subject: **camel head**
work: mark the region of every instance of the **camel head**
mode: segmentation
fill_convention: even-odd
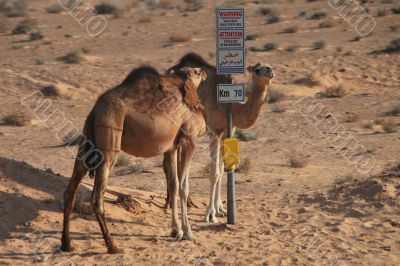
[[[205,80],[206,80],[207,76],[206,72],[200,68],[182,67],[184,68],[180,68],[177,72],[178,75],[185,77],[185,79],[191,80],[191,81],[197,89],[198,88],[201,82]]]
[[[262,63],[258,63],[253,66],[251,64],[247,69],[251,74],[252,72],[253,83],[262,87],[266,87],[266,86],[270,85],[271,81],[275,76],[273,69],[270,65]]]

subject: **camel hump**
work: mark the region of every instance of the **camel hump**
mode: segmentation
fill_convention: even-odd
[[[188,66],[205,68],[205,67],[209,68],[212,67],[203,57],[196,53],[192,52],[189,53],[185,55],[181,58],[179,63],[180,67]]]
[[[161,82],[161,78],[162,76],[160,74],[154,67],[150,66],[141,66],[131,71],[131,72],[125,79],[125,80],[120,84],[125,86],[129,85],[133,85],[136,82],[140,80],[145,79],[153,81],[155,84],[159,84]]]

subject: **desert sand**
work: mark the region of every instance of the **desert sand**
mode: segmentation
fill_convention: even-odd
[[[269,100],[264,106],[257,122],[250,129],[242,130],[245,140],[240,141],[242,164],[236,176],[238,224],[227,226],[225,217],[219,217],[219,223],[205,223],[204,218],[209,194],[209,151],[206,137],[199,141],[191,168],[190,191],[199,208],[189,208],[189,219],[197,241],[175,241],[170,235],[171,210],[163,209],[166,193],[166,186],[161,157],[147,159],[128,157],[128,162],[114,169],[105,195],[107,220],[115,240],[126,254],[108,255],[99,226],[88,204],[93,180],[86,176],[79,191],[78,202],[71,223],[72,243],[76,249],[73,253],[62,253],[59,249],[62,226],[62,195],[72,171],[76,148],[59,146],[68,132],[56,134],[53,125],[30,112],[22,100],[45,87],[52,86],[53,96],[47,97],[53,110],[59,110],[76,130],[81,130],[86,117],[99,94],[121,82],[132,69],[143,64],[152,64],[160,71],[165,71],[188,52],[195,51],[211,63],[215,63],[215,38],[214,1],[204,1],[202,8],[191,10],[184,2],[164,1],[154,8],[137,5],[113,14],[105,14],[107,28],[99,37],[93,37],[67,12],[51,13],[45,10],[56,1],[30,1],[26,14],[16,17],[0,16],[5,28],[0,35],[0,173],[0,265],[263,265],[399,265],[400,257],[400,117],[400,52],[389,49],[391,41],[400,37],[400,15],[391,10],[400,6],[397,1],[367,1],[360,7],[376,21],[375,30],[361,38],[353,26],[325,1],[218,1],[219,5],[245,7],[247,14],[247,34],[254,37],[247,41],[247,63],[266,62],[274,67],[276,76],[273,82]],[[32,34],[10,34],[16,25],[27,17],[32,18],[43,37],[33,41]],[[71,50],[80,48],[83,59],[74,65],[59,59]],[[130,195],[141,208],[126,208],[116,200],[120,194]],[[341,127],[337,132],[315,124],[334,119]],[[324,107],[324,111],[312,117],[306,111],[316,105]],[[340,145],[333,140],[341,141],[344,135],[352,138],[353,143]],[[353,151],[354,143],[362,148],[349,160],[346,154]],[[249,83],[249,75],[237,75],[235,81]],[[16,115],[24,118],[21,126],[12,125]],[[363,165],[353,158],[370,158],[369,164]],[[222,196],[226,206],[226,177],[224,177]],[[271,24],[271,12],[280,19]],[[314,103],[303,107],[305,97]],[[323,14],[317,19],[309,19],[318,12]],[[93,6],[101,1],[87,1]]]

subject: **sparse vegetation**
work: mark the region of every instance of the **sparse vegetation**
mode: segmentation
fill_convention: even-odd
[[[260,38],[260,34],[258,33],[253,33],[246,35],[246,41],[250,41],[259,39]]]
[[[357,42],[361,40],[361,37],[358,35],[356,36],[349,41],[353,42]]]
[[[130,156],[128,154],[124,153],[123,154],[122,152],[118,154],[117,161],[115,165],[115,167],[118,167],[131,166],[132,164]]]
[[[186,10],[189,11],[197,11],[201,9],[204,5],[203,0],[186,0],[187,6]]]
[[[262,7],[258,9],[257,12],[258,14],[265,15],[263,16],[269,15],[273,13],[275,13],[275,11],[270,8]]]
[[[396,106],[392,108],[388,111],[383,113],[382,115],[385,116],[399,116],[400,114],[400,105]]]
[[[252,164],[251,163],[251,159],[250,157],[246,157],[240,161],[238,166],[235,171],[235,172],[240,173],[249,173],[251,169]]]
[[[270,88],[268,91],[268,103],[275,103],[280,101],[285,98],[285,94],[281,91],[274,89]]]
[[[289,163],[290,167],[295,168],[303,168],[307,165],[307,161],[298,154],[291,154],[289,157]]]
[[[359,116],[357,114],[349,112],[346,112],[344,121],[348,123],[355,122],[359,120]]]
[[[391,53],[400,52],[400,38],[397,38],[390,41],[390,42],[386,47],[384,51],[388,53]]]
[[[35,59],[35,63],[38,65],[42,65],[46,63],[45,62],[44,58],[40,57],[38,57]]]
[[[253,132],[249,130],[236,129],[235,132],[235,137],[239,139],[239,140],[246,141],[253,141],[258,139],[259,137],[259,133],[257,132]]]
[[[392,13],[395,14],[400,14],[400,6],[396,7],[391,8]]]
[[[270,14],[267,17],[267,23],[270,24],[277,23],[281,21],[280,15],[276,12],[274,12]]]
[[[326,17],[327,15],[327,13],[325,12],[316,12],[314,13],[308,18],[314,20],[318,20]]]
[[[377,13],[377,16],[382,17],[382,16],[386,16],[388,14],[388,10],[384,9],[379,9]]]
[[[42,32],[38,30],[33,30],[35,31],[31,31],[29,34],[29,37],[31,41],[43,39],[44,36]]]
[[[313,43],[313,48],[314,50],[323,49],[326,47],[326,42],[324,40],[320,40]]]
[[[305,85],[310,87],[314,87],[315,86],[320,85],[320,81],[319,80],[315,75],[311,74],[310,74],[305,77],[294,80],[294,83],[300,85]]]
[[[72,64],[77,64],[84,60],[84,54],[82,50],[78,48],[77,48],[70,51],[65,55],[61,57],[60,56],[60,60],[64,61],[65,63]]]
[[[300,45],[298,45],[294,44],[296,45],[291,45],[285,48],[285,51],[289,52],[293,52],[297,51],[300,47]]]
[[[0,12],[4,13],[6,16],[11,17],[17,17],[26,16],[28,11],[28,1],[26,0],[0,0]]]
[[[381,125],[383,130],[387,133],[393,133],[397,132],[396,124],[393,119],[387,118],[381,123]]]
[[[322,98],[341,98],[345,96],[346,96],[347,92],[343,85],[335,85],[328,88],[325,91],[321,92],[320,92],[316,95]]]
[[[264,51],[270,51],[276,49],[277,49],[278,45],[276,43],[268,42],[270,43],[266,43],[263,48]]]
[[[12,34],[24,34],[29,33],[29,32],[34,30],[36,26],[36,21],[32,19],[25,19],[23,20],[17,24],[17,26],[13,29]]]
[[[188,42],[192,40],[192,37],[188,35],[180,34],[175,34],[171,36],[170,39],[171,42],[178,43]]]
[[[335,20],[331,19],[327,19],[329,20],[325,20],[319,23],[319,27],[322,28],[328,28],[336,26],[336,24]]]
[[[295,33],[299,31],[299,27],[297,26],[293,26],[286,28],[281,32],[284,33],[288,34],[291,33]]]
[[[46,11],[49,13],[57,14],[63,12],[64,10],[63,6],[62,6],[57,2],[58,3],[54,3],[46,8]]]
[[[150,23],[152,21],[150,16],[146,13],[142,14],[138,21],[138,23]]]
[[[121,2],[111,3],[106,2],[102,2],[102,3],[95,5],[95,7],[94,7],[98,15],[99,14],[104,14],[104,15],[108,14],[112,15],[117,18],[122,17],[129,8],[129,5],[125,5]]]
[[[34,124],[34,119],[32,119],[32,117],[26,113],[22,112],[15,112],[5,116],[2,120],[4,124],[9,125],[22,127],[23,126],[28,126]]]
[[[272,104],[271,110],[272,112],[277,113],[282,113],[286,111],[286,110],[282,105],[278,104],[274,104],[273,106]]]

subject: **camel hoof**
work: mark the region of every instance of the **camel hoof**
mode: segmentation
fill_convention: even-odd
[[[227,216],[227,212],[224,210],[219,210],[216,212],[216,216],[221,217],[226,217]]]
[[[186,233],[184,234],[182,239],[185,240],[195,241],[198,239],[192,234],[194,233],[189,232],[191,233]]]
[[[113,247],[108,249],[108,254],[122,254],[124,253],[123,249],[115,248],[117,247]]]
[[[62,244],[60,248],[62,250],[60,251],[67,252],[71,252],[75,251],[75,248],[69,245],[66,245]]]
[[[172,237],[178,240],[181,240],[183,237],[183,231],[179,231],[175,229],[173,229],[170,235]]]

